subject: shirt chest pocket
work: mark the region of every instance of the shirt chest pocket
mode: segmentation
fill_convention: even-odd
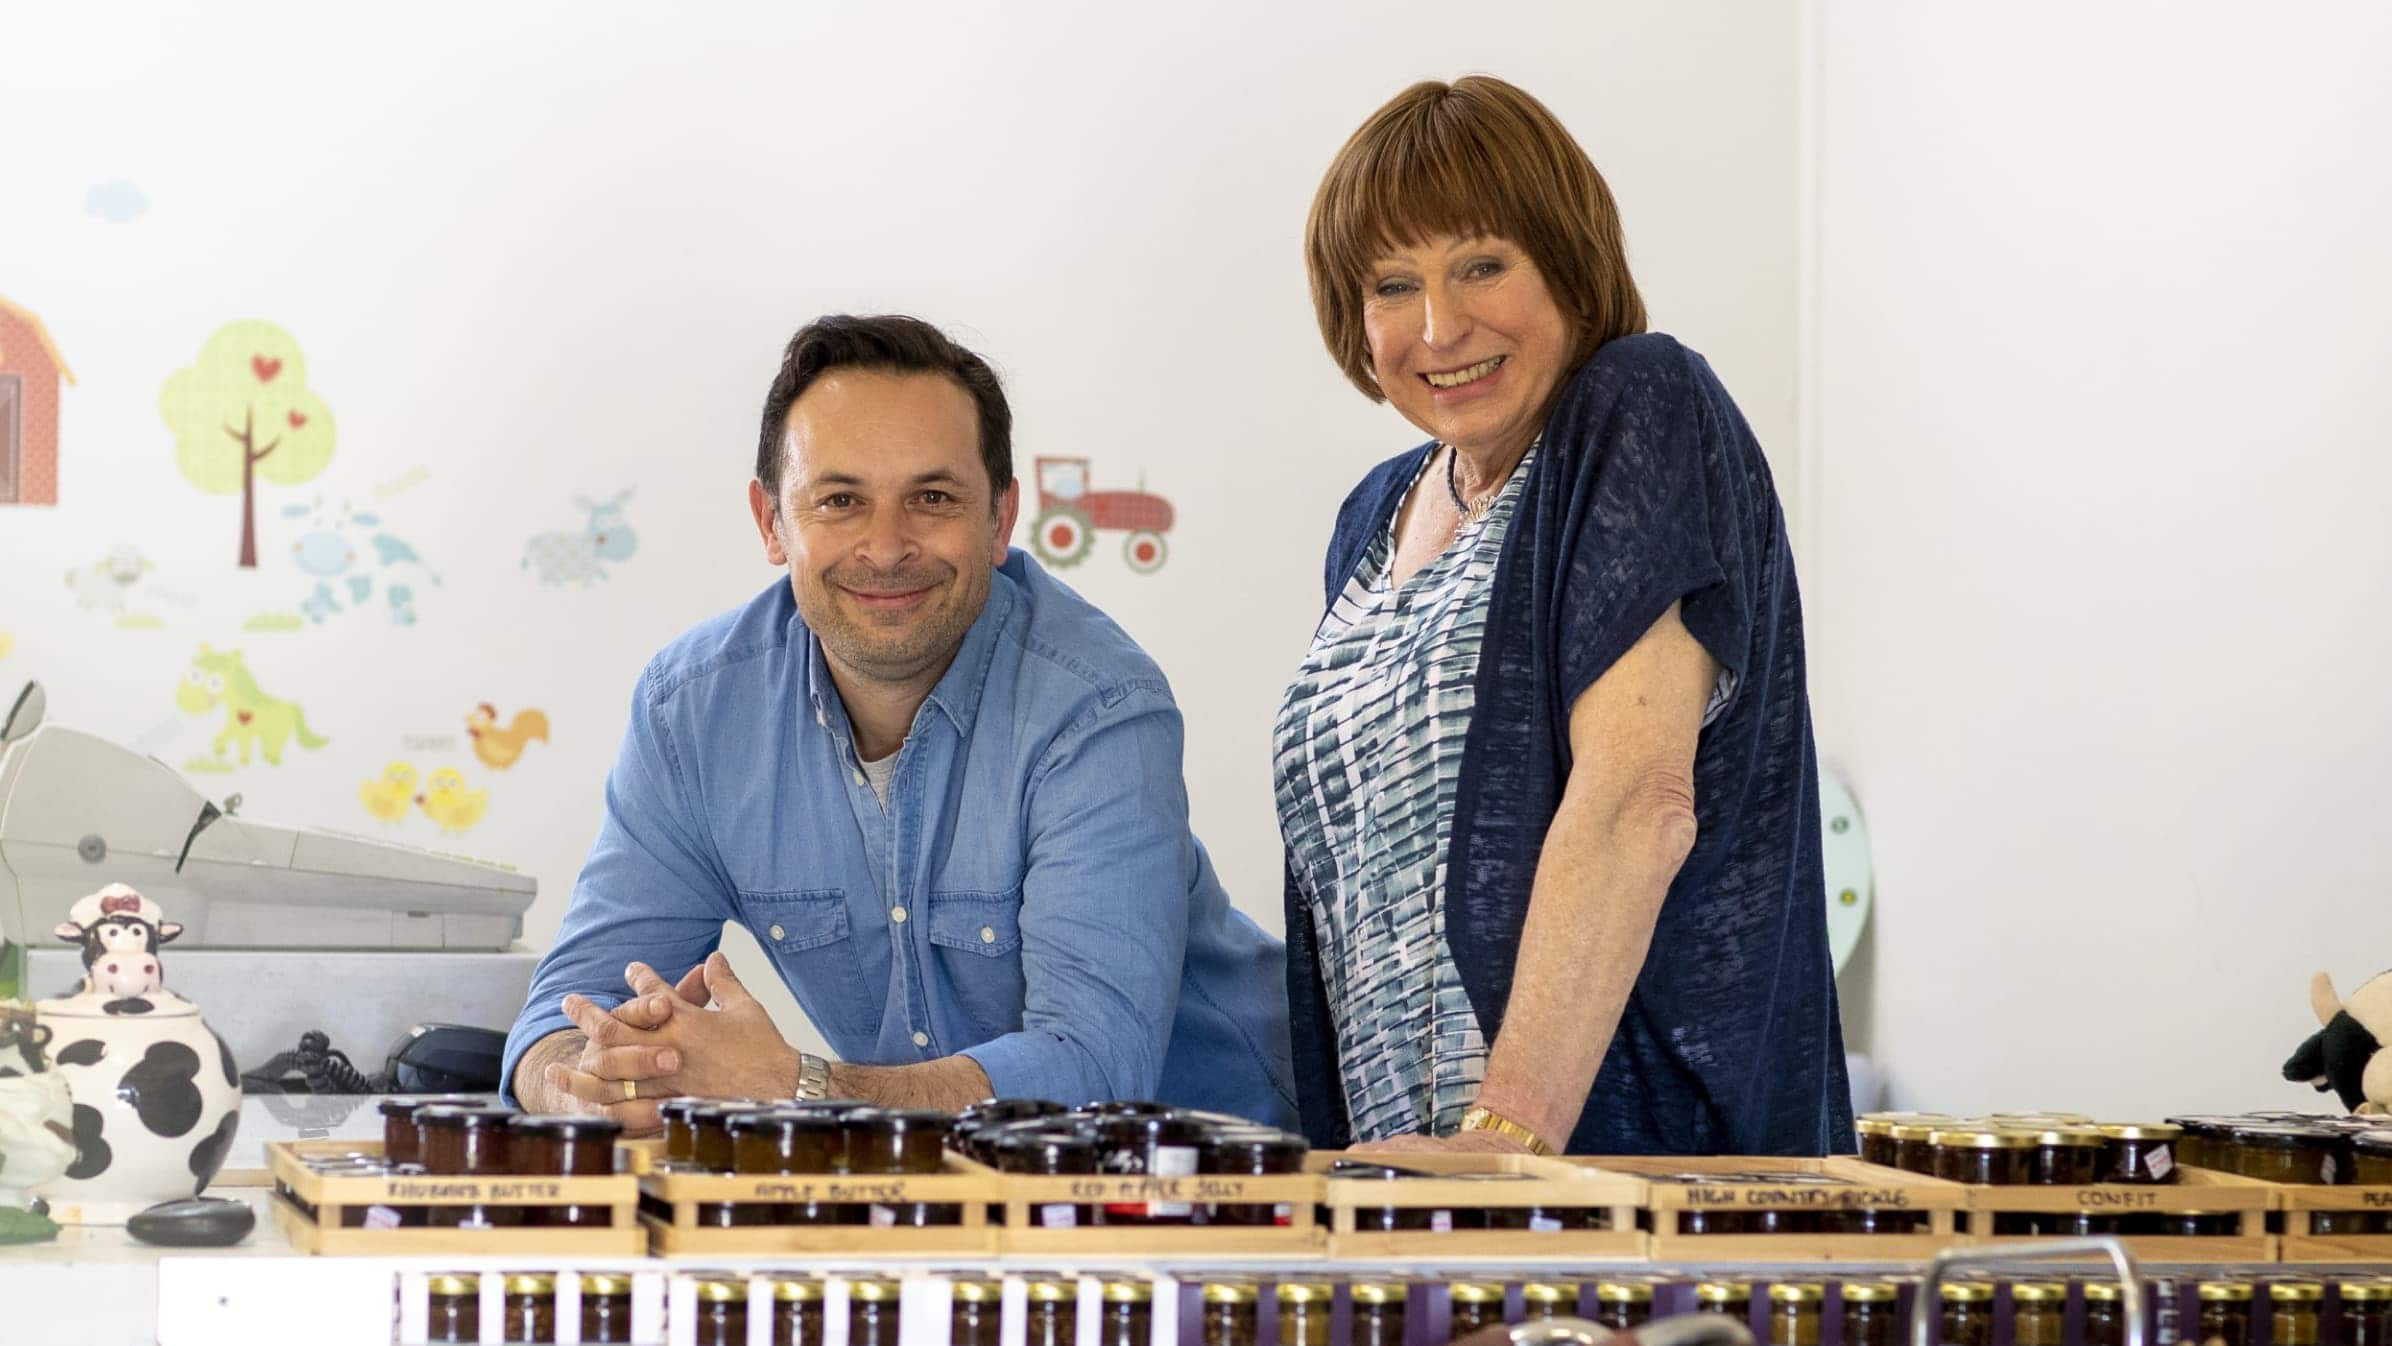
[[[959,892],[933,893],[929,900],[928,936],[933,945],[993,959],[1015,954],[1022,944],[1019,926],[1020,888],[1004,892]]]
[[[884,996],[869,989],[864,949],[851,936],[851,923],[843,889],[739,891],[744,922],[771,958],[809,1018],[841,1056],[866,1054],[877,1031]]]
[[[938,891],[929,895],[925,928],[936,968],[955,1005],[970,1023],[973,1040],[981,1042],[1022,1028],[1026,986],[1021,957],[1020,888],[1002,892]]]

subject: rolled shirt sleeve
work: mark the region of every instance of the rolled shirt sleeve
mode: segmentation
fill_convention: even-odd
[[[565,995],[577,992],[609,1008],[629,998],[624,968],[635,959],[667,970],[692,967],[718,946],[723,923],[734,914],[721,864],[692,806],[685,768],[668,725],[654,665],[641,677],[620,751],[606,782],[604,815],[598,837],[577,880],[556,939],[535,970],[525,1006],[507,1040],[502,1077],[503,1094],[513,1103],[514,1069],[525,1051],[543,1037],[572,1025],[560,1008]]]
[[[1030,782],[1022,908],[1023,1027],[963,1051],[984,1068],[995,1095],[1065,1101],[1154,1098],[1177,1009],[1192,890],[1201,868],[1189,827],[1182,766],[1183,724],[1166,688],[1141,686],[1059,736]]]

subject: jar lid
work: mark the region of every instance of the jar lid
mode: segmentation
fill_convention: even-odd
[[[773,1108],[777,1104],[753,1099],[734,1100],[707,1100],[696,1104],[689,1109],[688,1117],[691,1122],[699,1124],[711,1124],[725,1122],[734,1115]]]
[[[2355,1150],[2373,1155],[2392,1155],[2392,1130],[2378,1129],[2359,1132],[2352,1137],[2352,1143]]]
[[[1596,1299],[1602,1303],[1647,1303],[1652,1300],[1654,1287],[1648,1282],[1636,1281],[1599,1281],[1596,1286]]]
[[[975,1304],[996,1304],[1002,1301],[1002,1283],[996,1280],[984,1279],[958,1279],[951,1282],[950,1289],[952,1301]]]
[[[382,1117],[407,1116],[427,1107],[456,1106],[486,1106],[488,1101],[485,1096],[465,1094],[444,1094],[404,1097],[392,1097],[381,1099],[376,1108]]]
[[[2065,1283],[2044,1281],[2013,1282],[2011,1293],[2014,1302],[2045,1304],[2064,1303],[2067,1297],[2067,1287]]]
[[[1251,1283],[1230,1281],[1214,1281],[1204,1283],[1202,1290],[1203,1301],[1209,1304],[1242,1305],[1255,1303],[1258,1297],[1256,1287]]]
[[[1939,1112],[1917,1111],[1876,1111],[1860,1115],[1858,1122],[1873,1122],[1889,1124],[1923,1124],[1946,1123],[1958,1120],[1954,1115]]]
[[[1201,1152],[1212,1155],[1240,1155],[1255,1159],[1266,1158],[1284,1161],[1299,1161],[1310,1151],[1305,1137],[1270,1128],[1219,1129],[1201,1141]]]
[[[2254,1288],[2248,1281],[2202,1281],[2197,1286],[2197,1299],[2206,1302],[2247,1302],[2253,1298]]]
[[[1050,1100],[1027,1098],[989,1098],[968,1106],[956,1114],[957,1125],[984,1124],[1053,1116],[1067,1111],[1065,1105]]]
[[[1792,1283],[1775,1283],[1770,1286],[1769,1297],[1771,1303],[1793,1306],[1814,1305],[1820,1304],[1824,1298],[1824,1286],[1819,1283],[1796,1282]]]
[[[614,1297],[630,1295],[632,1287],[632,1279],[628,1274],[612,1273],[584,1273],[579,1278],[580,1293],[585,1297]]]
[[[2104,1139],[2166,1142],[2179,1139],[2184,1129],[2181,1125],[2162,1123],[2105,1123],[2096,1128]]]
[[[1020,1130],[1005,1127],[986,1140],[998,1169],[1006,1172],[1040,1174],[1091,1173],[1095,1171],[1096,1143],[1093,1138],[1074,1131],[1052,1128]]]
[[[2311,1127],[2286,1124],[2265,1123],[2254,1125],[2237,1125],[2228,1132],[2230,1142],[2243,1146],[2274,1150],[2294,1150],[2332,1144],[2334,1138],[2333,1133]]]
[[[1930,1135],[1930,1143],[1938,1148],[1981,1150],[1999,1150],[2032,1148],[2037,1144],[2034,1133],[2007,1130],[1981,1129],[1977,1130],[1937,1130]]]
[[[864,1278],[849,1281],[847,1287],[850,1300],[871,1303],[896,1303],[900,1298],[901,1284],[898,1280],[885,1278]]]
[[[722,1303],[741,1302],[746,1299],[748,1287],[744,1281],[718,1278],[704,1278],[693,1281],[693,1291],[700,1301],[710,1303]]]
[[[867,1107],[849,1110],[838,1116],[839,1124],[852,1132],[893,1135],[932,1133],[943,1136],[953,1129],[953,1117],[945,1112],[926,1109],[892,1109]]]
[[[507,1108],[482,1105],[438,1105],[418,1110],[415,1115],[418,1126],[442,1129],[476,1129],[508,1126],[518,1114]]]
[[[2094,1119],[2090,1115],[2072,1112],[2044,1111],[1991,1114],[1986,1120],[1998,1127],[2019,1126],[2029,1129],[2043,1129],[2054,1127],[2093,1125]]]
[[[1471,1304],[1500,1303],[1504,1295],[1503,1287],[1499,1284],[1469,1281],[1458,1281],[1450,1283],[1449,1290],[1450,1298],[1456,1302]]]
[[[2377,1280],[2373,1281],[2345,1281],[2338,1286],[2340,1298],[2345,1302],[2357,1302],[2378,1303],[2392,1301],[2392,1282]]]
[[[2089,1127],[2066,1126],[2045,1129],[2033,1133],[2036,1145],[2044,1147],[2098,1148],[2106,1137],[2102,1131]]]
[[[1893,1123],[1888,1126],[1887,1136],[1898,1142],[1930,1142],[1942,1123]]]
[[[1963,1303],[1967,1304],[1990,1303],[1994,1297],[1995,1287],[1991,1282],[1977,1281],[1947,1281],[1940,1285],[1940,1298],[1947,1303]]]
[[[2120,1283],[2113,1281],[2088,1281],[2083,1286],[2083,1295],[2088,1302],[2120,1302],[2123,1298],[2123,1288]]]
[[[838,1133],[842,1119],[832,1114],[775,1107],[735,1113],[725,1120],[725,1128],[734,1135],[746,1132],[786,1134],[807,1133],[826,1136]]]
[[[1751,1292],[1751,1282],[1736,1280],[1711,1280],[1698,1283],[1695,1290],[1698,1303],[1724,1303],[1736,1300],[1749,1300]]]
[[[1153,1285],[1149,1281],[1134,1279],[1106,1280],[1102,1286],[1102,1298],[1105,1303],[1130,1305],[1150,1303],[1153,1293]]]
[[[824,1295],[824,1288],[819,1280],[808,1278],[782,1278],[771,1281],[773,1298],[778,1302],[793,1303],[810,1303],[820,1301]]]
[[[655,1107],[660,1119],[667,1121],[686,1120],[689,1113],[706,1104],[707,1100],[684,1096],[673,1096],[658,1101]]]
[[[1349,1284],[1349,1296],[1353,1303],[1377,1306],[1404,1303],[1407,1297],[1407,1287],[1400,1283],[1377,1281],[1358,1281]]]
[[[1026,1289],[1028,1297],[1032,1302],[1047,1303],[1076,1302],[1078,1292],[1076,1282],[1055,1280],[1034,1280],[1027,1283]]]
[[[552,1134],[562,1139],[610,1138],[620,1135],[622,1124],[614,1118],[594,1115],[520,1114],[510,1121],[510,1130]]]
[[[2276,1281],[2269,1284],[2269,1295],[2272,1302],[2293,1304],[2316,1303],[2322,1301],[2324,1290],[2322,1283],[2311,1281]]]
[[[1878,1281],[1845,1282],[1841,1290],[1841,1296],[1844,1303],[1888,1304],[1895,1303],[1899,1296],[1899,1287],[1892,1282]]]
[[[480,1278],[477,1274],[440,1274],[429,1277],[427,1283],[429,1293],[448,1297],[478,1295]]]
[[[1326,1282],[1293,1281],[1280,1283],[1277,1287],[1277,1299],[1284,1304],[1307,1305],[1324,1305],[1329,1303],[1333,1294],[1332,1286]]]
[[[509,1274],[505,1279],[504,1287],[506,1295],[553,1296],[556,1291],[556,1277],[551,1274]]]
[[[1580,1297],[1580,1286],[1577,1282],[1565,1281],[1542,1281],[1528,1283],[1522,1286],[1523,1300],[1528,1303],[1544,1305],[1568,1304],[1574,1306]]]

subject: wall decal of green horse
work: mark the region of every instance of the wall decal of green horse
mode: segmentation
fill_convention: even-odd
[[[206,714],[222,704],[227,713],[224,727],[212,743],[215,755],[222,759],[229,744],[236,746],[241,765],[250,764],[253,744],[268,765],[279,765],[285,745],[295,735],[301,747],[316,750],[330,741],[312,732],[296,702],[267,695],[247,668],[239,650],[216,652],[202,644],[176,693],[177,707],[189,714]]]

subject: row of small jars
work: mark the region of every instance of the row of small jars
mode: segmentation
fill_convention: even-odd
[[[613,1175],[620,1124],[606,1117],[526,1114],[471,1099],[421,1097],[385,1099],[379,1106],[384,1125],[384,1151],[378,1160],[352,1155],[345,1171],[405,1176],[468,1177],[589,1177]],[[370,1218],[397,1225],[492,1227],[511,1225],[608,1226],[613,1216],[609,1206],[515,1206],[443,1205],[344,1209],[344,1219],[355,1224]]]
[[[779,1102],[675,1098],[658,1105],[664,1128],[665,1167],[695,1172],[757,1176],[876,1176],[937,1174],[943,1170],[952,1115],[940,1110],[880,1108],[854,1100]],[[868,1224],[914,1228],[958,1223],[961,1210],[952,1204],[916,1203],[881,1205],[823,1202],[727,1202],[700,1204],[695,1215],[700,1226]]]
[[[2195,1285],[2196,1321],[2185,1334],[2172,1294],[2174,1282],[2154,1282],[2150,1341],[2192,1340],[2208,1346],[2329,1346],[2320,1335],[2327,1284],[2308,1280],[2210,1280]],[[1959,1280],[1940,1282],[1936,1339],[1944,1346],[2064,1346],[2071,1286],[2065,1281],[2017,1281],[2008,1286],[2010,1309],[2007,1334],[1997,1336],[1996,1302],[2001,1288],[1991,1281]],[[1915,1281],[1848,1281],[1839,1284],[1841,1346],[1898,1346],[1909,1339],[1904,1293]],[[1770,1346],[1824,1346],[1825,1284],[1796,1282],[1769,1285],[1764,1309]],[[2333,1346],[2383,1346],[2392,1340],[2392,1281],[2373,1279],[2341,1282]],[[2077,1283],[2083,1303],[2081,1346],[2123,1346],[2127,1309],[2123,1287],[2113,1280]],[[1754,1305],[1749,1283],[1713,1280],[1696,1286],[1697,1311],[1725,1313],[1749,1324]],[[2263,1295],[2270,1302],[2264,1329],[2254,1337],[2254,1303]]]
[[[967,1156],[1009,1175],[1028,1176],[1270,1177],[1302,1173],[1309,1148],[1302,1136],[1232,1115],[1145,1102],[1109,1102],[1068,1109],[1042,1100],[1007,1099],[982,1102],[958,1115],[954,1146]],[[1212,1204],[1182,1202],[1116,1202],[1096,1205],[1046,1204],[1033,1213],[1042,1226],[1051,1228],[1096,1225],[1199,1225],[1284,1226],[1292,1221],[1293,1207],[1284,1203]]]
[[[2067,1113],[1998,1114],[1987,1118],[1962,1118],[1930,1113],[1872,1113],[1856,1121],[1861,1157],[1866,1161],[1948,1181],[1979,1185],[2084,1185],[2098,1183],[2157,1184],[2175,1182],[2183,1161],[2175,1152],[2182,1128],[2168,1123],[2097,1123],[2087,1115]]]
[[[2234,1116],[2193,1116],[2170,1119],[2184,1130],[2178,1149],[2181,1162],[2272,1182],[2321,1185],[2392,1184],[2392,1130],[2381,1127],[2381,1119],[2287,1113],[2260,1113]]]

